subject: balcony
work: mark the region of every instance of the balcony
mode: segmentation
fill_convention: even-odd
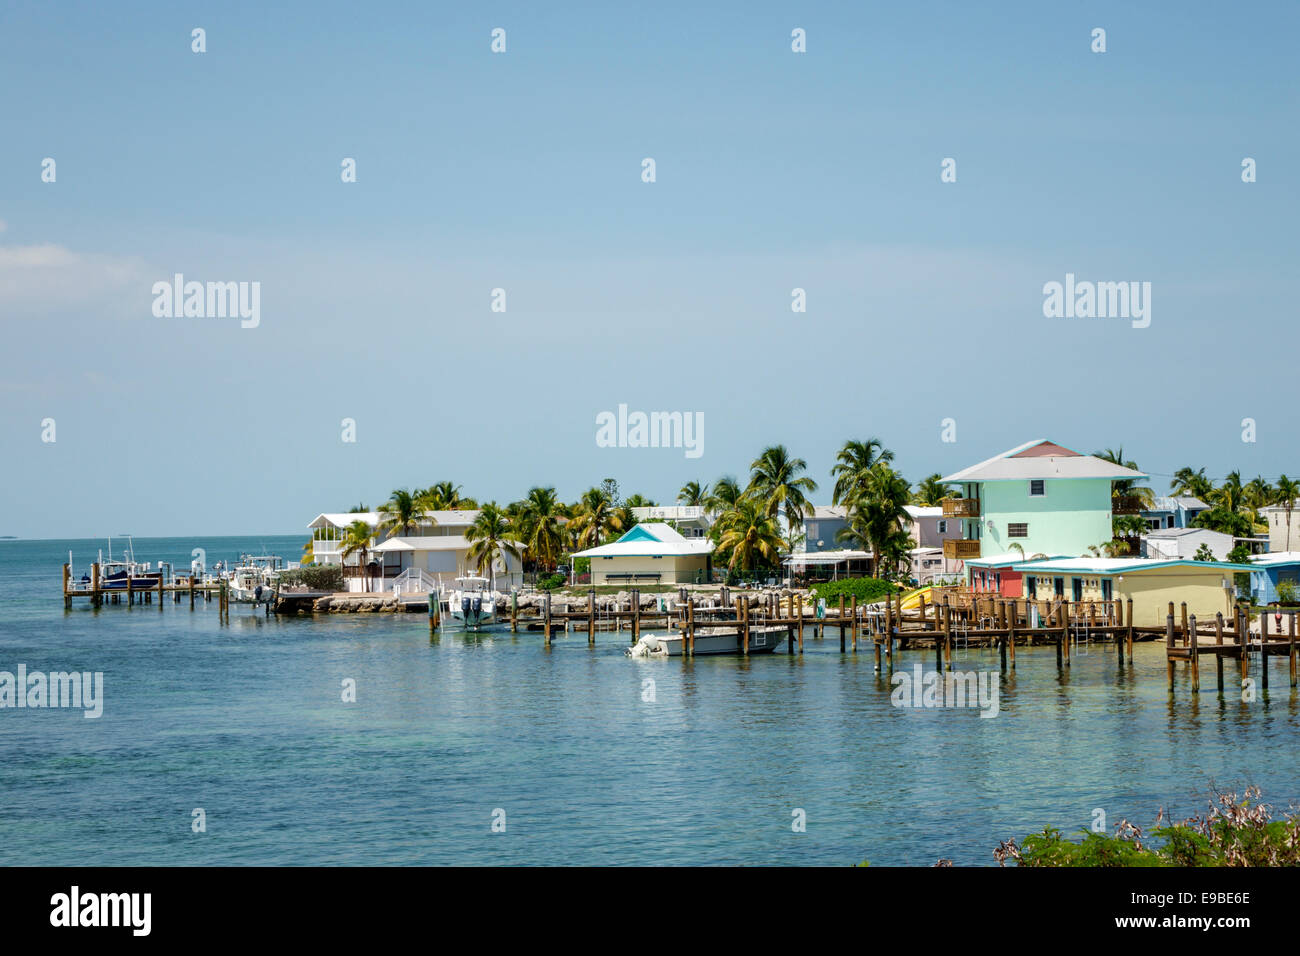
[[[948,539],[943,542],[943,550],[945,559],[954,560],[964,560],[980,557],[980,540]]]
[[[1143,509],[1143,504],[1141,498],[1135,495],[1121,495],[1112,497],[1112,514],[1135,514],[1140,513]]]
[[[980,499],[962,498],[948,498],[942,500],[942,512],[944,517],[963,518],[980,518]]]

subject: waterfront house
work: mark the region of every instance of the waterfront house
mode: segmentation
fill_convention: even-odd
[[[1277,504],[1258,509],[1260,516],[1268,525],[1269,552],[1288,552],[1291,548],[1300,547],[1300,499],[1292,503],[1291,513],[1288,518],[1287,510],[1283,505]]]
[[[1202,528],[1182,527],[1171,527],[1151,531],[1142,537],[1142,556],[1154,560],[1189,559],[1194,558],[1202,546],[1207,547],[1215,560],[1227,560],[1236,540],[1231,535]]]
[[[1022,596],[1035,601],[1050,601],[1063,596],[1074,603],[1103,602],[1114,600],[1133,601],[1133,623],[1140,626],[1164,626],[1170,601],[1178,610],[1185,601],[1189,612],[1202,621],[1213,620],[1215,613],[1231,614],[1235,597],[1234,574],[1253,571],[1252,565],[1188,560],[1156,561],[1134,558],[1068,558],[1033,561],[1014,566],[1022,575]]]
[[[1279,584],[1298,593],[1291,599],[1300,599],[1300,552],[1272,552],[1251,557],[1250,589],[1252,601],[1257,605],[1267,605],[1279,601]]]
[[[984,594],[993,594],[1008,598],[1018,598],[1023,596],[1023,573],[1018,567],[1046,559],[1050,557],[1039,553],[1022,554],[1017,551],[971,559],[964,561],[964,568],[971,590]],[[1064,555],[1050,556],[1060,558],[1069,557]]]
[[[847,528],[847,508],[843,506],[816,505],[803,518],[804,551],[808,553],[837,551],[843,549],[844,545],[837,540],[839,533]]]
[[[1199,514],[1209,509],[1209,505],[1196,497],[1188,496],[1162,496],[1155,498],[1151,507],[1143,509],[1140,513],[1150,530],[1191,527]]]
[[[1071,450],[1047,440],[1034,440],[941,479],[946,483],[959,485],[962,497],[943,500],[944,515],[962,520],[962,537],[944,542],[947,556],[964,560],[990,553],[1004,554],[1017,544],[1026,554],[1086,554],[1091,546],[1100,546],[1112,540],[1112,516],[1117,513],[1138,513],[1141,503],[1131,497],[1117,498],[1112,496],[1112,481],[1144,479],[1146,474]]]
[[[962,539],[962,523],[960,519],[945,515],[941,506],[926,506],[906,505],[905,509],[909,520],[908,533],[915,543],[912,552],[912,576],[922,584],[932,583],[938,578],[947,579],[959,574],[962,569],[961,561],[943,554],[944,541]]]
[[[859,577],[872,575],[874,552],[851,549],[794,552],[782,558],[782,564],[791,575],[798,575],[804,581],[830,580],[842,577]]]
[[[423,572],[440,587],[450,587],[456,577],[478,572],[469,559],[471,544],[464,535],[480,513],[476,510],[446,510],[423,513],[407,535],[386,535],[378,529],[387,516],[380,512],[340,513],[322,513],[307,526],[313,531],[313,554],[316,563],[342,565],[346,584],[350,591],[388,592],[397,578]],[[376,533],[366,556],[366,566],[362,566],[360,551],[345,558],[341,554],[349,525],[359,520],[364,522]],[[507,555],[504,561],[498,558],[493,573],[498,589],[522,583],[522,566],[518,559]]]
[[[641,585],[703,583],[710,580],[713,543],[706,538],[688,538],[667,524],[660,522],[646,522],[635,525],[616,541],[575,553],[572,557],[591,559],[591,585]]]

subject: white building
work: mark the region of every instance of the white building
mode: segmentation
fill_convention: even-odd
[[[651,507],[635,507],[630,510],[638,523],[667,523],[685,538],[705,538],[716,517],[700,506],[653,506]]]
[[[1209,549],[1216,561],[1226,561],[1236,541],[1231,535],[1203,528],[1182,528],[1173,527],[1150,531],[1142,537],[1143,557],[1156,560],[1193,559],[1203,544]]]
[[[706,538],[687,538],[666,523],[644,522],[634,526],[614,542],[574,553],[573,558],[589,558],[591,562],[591,582],[592,586],[708,583],[711,574],[710,559],[714,545]]]
[[[343,565],[348,591],[389,592],[397,580],[421,580],[418,572],[423,572],[441,588],[450,587],[458,576],[479,572],[469,560],[470,542],[464,535],[479,513],[478,509],[425,512],[407,534],[386,534],[377,530],[387,516],[381,512],[347,513],[322,513],[308,525],[313,532],[313,550],[315,563]],[[367,566],[363,568],[359,550],[344,558],[341,552],[348,527],[357,520],[365,522],[374,532],[366,556]],[[497,589],[522,584],[522,568],[519,559],[507,555],[503,562],[499,557],[492,570]]]

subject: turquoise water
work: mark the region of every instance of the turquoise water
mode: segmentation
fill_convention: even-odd
[[[851,864],[932,864],[937,858],[987,865],[997,841],[1052,824],[1071,831],[1088,825],[1095,807],[1147,826],[1160,806],[1199,811],[1209,787],[1260,784],[1268,801],[1282,808],[1300,798],[1297,698],[1288,686],[1285,661],[1272,664],[1272,693],[1252,703],[1218,700],[1212,669],[1195,699],[1183,673],[1171,698],[1159,645],[1138,645],[1135,666],[1117,669],[1113,650],[1094,648],[1060,676],[1052,649],[1018,650],[1018,670],[1003,684],[999,716],[982,720],[975,709],[895,709],[887,681],[873,674],[871,653],[840,655],[837,635],[805,640],[805,655],[632,661],[623,655],[625,635],[565,636],[547,652],[538,633],[430,636],[423,615],[341,615],[279,619],[235,605],[228,625],[219,624],[215,604],[62,609],[59,568],[71,549],[80,574],[103,541],[0,542],[0,669],[103,671],[104,716],[91,721],[75,710],[0,709],[0,864]],[[188,566],[191,548],[206,547],[209,562],[263,549],[296,558],[304,538],[137,539],[136,558]],[[955,665],[962,670],[997,669],[996,652],[970,651]],[[898,666],[932,665],[932,654],[904,652]],[[191,812],[206,812],[207,833],[191,833]],[[342,680],[356,680],[357,702],[342,702]],[[791,832],[794,809],[806,812],[806,833]],[[505,832],[491,830],[496,809],[505,810]],[[646,678],[655,681],[655,701],[641,699]]]

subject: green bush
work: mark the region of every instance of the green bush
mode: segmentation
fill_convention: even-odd
[[[303,585],[312,590],[332,591],[337,592],[345,589],[343,571],[341,565],[310,565],[282,572],[279,577],[281,584],[288,586]]]
[[[537,579],[536,586],[538,590],[550,591],[563,587],[566,581],[565,575],[557,573],[546,575],[539,575]]]
[[[847,602],[855,595],[860,604],[877,602],[897,592],[898,588],[889,582],[869,577],[847,578],[814,584],[810,589],[811,594],[814,599],[822,598],[826,599],[828,607],[837,603],[842,594]]]

